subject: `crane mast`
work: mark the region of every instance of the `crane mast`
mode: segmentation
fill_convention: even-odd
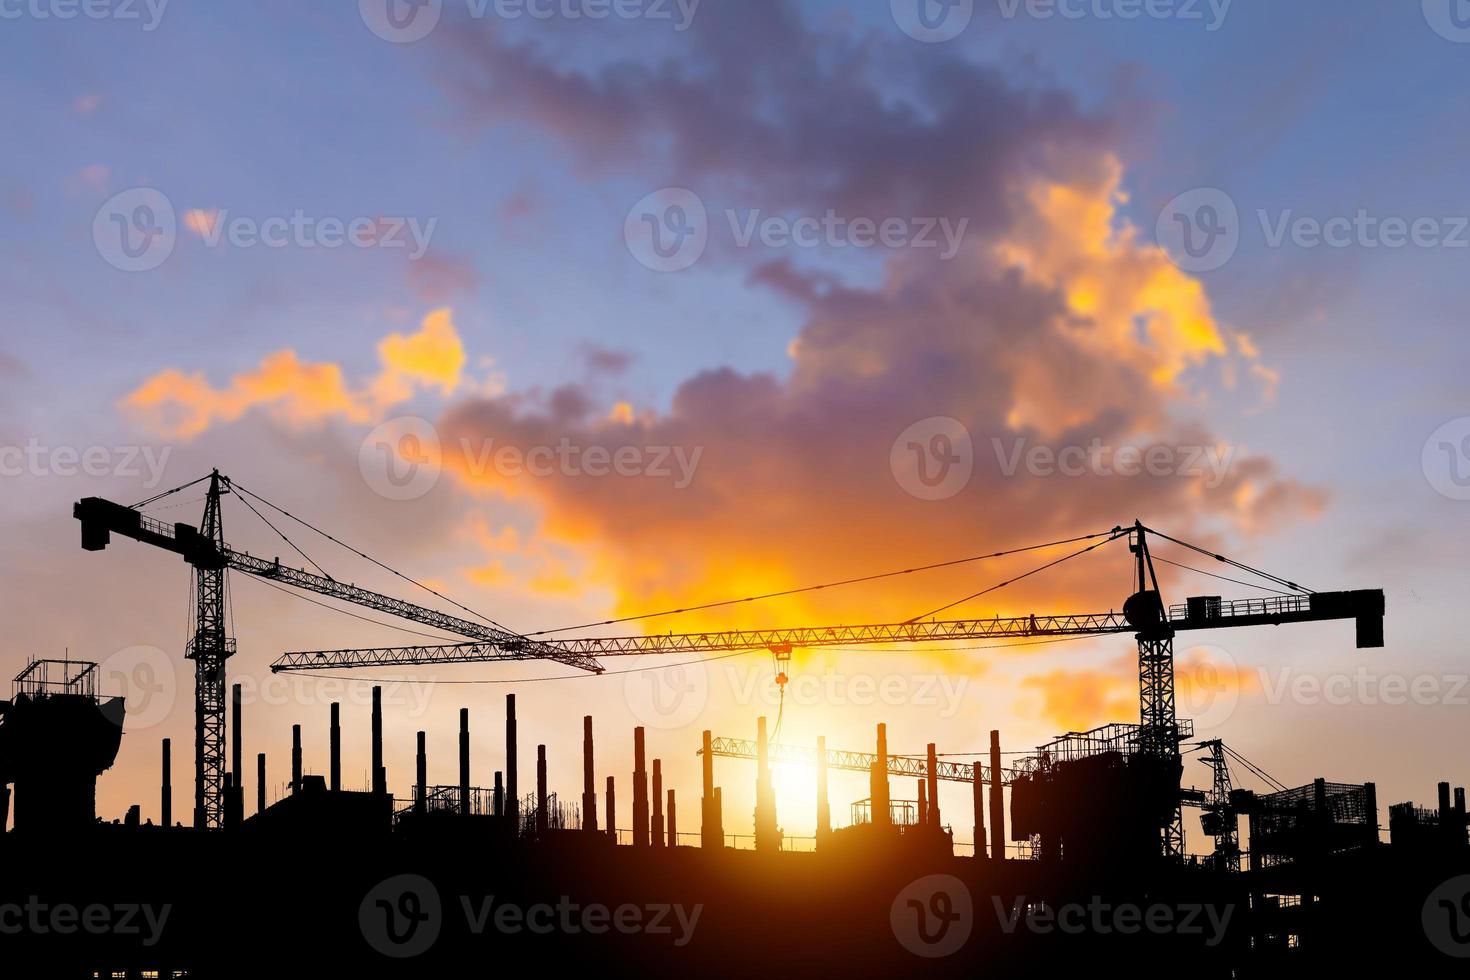
[[[211,473],[203,520],[198,533],[214,547],[201,551],[221,556],[221,560],[203,560],[194,565],[196,592],[194,632],[188,644],[186,658],[195,661],[196,679],[195,728],[196,737],[194,826],[215,829],[223,827],[226,790],[226,661],[236,650],[235,640],[226,633],[226,571],[220,501],[224,491],[219,471]]]
[[[519,635],[288,566],[230,549],[224,540],[221,499],[232,490],[230,480],[216,469],[209,475],[203,518],[198,527],[183,523],[166,524],[147,517],[138,510],[97,497],[85,498],[74,505],[74,517],[80,522],[83,550],[105,550],[113,533],[178,554],[192,567],[194,580],[193,631],[184,656],[196,663],[194,826],[217,830],[224,826],[232,788],[226,768],[226,662],[236,651],[236,640],[227,634],[227,572],[236,571],[394,616],[465,637],[495,648],[505,660],[551,659],[585,671],[602,672],[595,658],[529,641]],[[242,775],[235,772],[236,787]]]

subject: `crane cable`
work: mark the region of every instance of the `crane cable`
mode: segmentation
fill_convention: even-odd
[[[1144,527],[1146,531],[1178,545],[1221,562],[1279,584],[1298,594],[1310,594],[1314,591],[1291,581],[1226,557],[1196,545],[1178,539],[1150,527]]]
[[[904,625],[909,625],[998,590],[1087,553],[1114,541],[1126,536],[1127,530],[1117,529],[1108,533],[1107,538],[1002,582],[904,621]]]
[[[505,632],[518,639],[526,639],[525,635],[517,632],[483,614],[448,597],[427,585],[408,576],[355,548],[297,516],[234,482],[230,481],[230,487],[250,496],[283,515],[382,569]]]
[[[814,585],[647,613],[528,633],[527,638],[675,615],[847,586],[1018,554],[1115,535],[1116,529],[1050,542],[909,568]]]
[[[244,495],[237,493],[236,497],[254,514],[304,559],[326,578],[331,581],[337,581],[323,567],[308,555],[286,535],[281,531],[268,519],[257,510]]]

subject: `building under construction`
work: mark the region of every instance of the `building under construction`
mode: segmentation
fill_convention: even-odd
[[[198,673],[192,821],[174,820],[173,745],[160,743],[159,824],[141,819],[141,802],[116,821],[95,814],[95,780],[117,756],[126,706],[94,690],[91,664],[40,661],[25,669],[0,709],[0,780],[8,831],[0,840],[0,918],[6,961],[47,976],[272,976],[460,973],[523,962],[616,975],[710,974],[1007,975],[1074,968],[1107,977],[1167,961],[1205,977],[1266,977],[1332,969],[1359,972],[1365,941],[1407,964],[1442,966],[1470,953],[1470,850],[1463,790],[1440,784],[1437,807],[1390,805],[1386,841],[1375,785],[1323,781],[1287,788],[1218,740],[1203,740],[1174,712],[1173,639],[1176,631],[1352,619],[1360,647],[1383,644],[1381,591],[1283,594],[1235,603],[1207,596],[1166,608],[1154,572],[1143,524],[1094,535],[1087,549],[1126,539],[1133,557],[1137,590],[1117,613],[550,641],[530,639],[233,550],[224,543],[219,504],[224,494],[251,494],[214,472],[202,525],[167,524],[95,497],[77,504],[84,548],[104,550],[116,534],[179,554],[196,572],[195,617],[188,651]],[[602,670],[599,658],[634,653],[770,649],[783,684],[792,648],[953,638],[1134,634],[1139,648],[1140,720],[1061,736],[1007,766],[997,730],[984,757],[953,763],[932,743],[921,757],[894,755],[878,720],[871,751],[773,742],[761,718],[750,740],[705,733],[697,744],[671,735],[655,746],[642,728],[613,736],[632,742],[632,772],[600,769],[593,718],[581,718],[581,773],[552,772],[543,743],[519,730],[514,693],[505,699],[503,758],[471,759],[471,712],[460,710],[457,766],[427,757],[427,732],[416,734],[415,772],[389,779],[380,688],[374,688],[370,731],[344,733],[338,707],[293,728],[290,760],[245,759],[240,686],[227,687],[223,575],[230,570],[435,626],[467,640],[450,646],[284,654],[274,669],[548,659],[582,670]],[[798,841],[783,831],[772,771],[800,765],[818,804],[814,838]],[[754,778],[753,836],[729,834],[721,784]],[[698,752],[702,775],[697,802],[664,778],[663,759]],[[347,788],[341,774],[345,738],[369,742],[368,786]],[[828,774],[842,770],[866,775],[865,796],[832,802]],[[968,811],[941,811],[939,783],[964,784]],[[327,742],[327,772],[306,772],[303,742]],[[1212,844],[1208,854],[1185,854],[1184,825],[1194,821]],[[287,794],[267,800],[267,771],[290,771]],[[1186,786],[1185,764],[1205,762],[1208,783]],[[632,805],[629,825],[618,826],[619,798]],[[1270,791],[1235,786],[1247,774]]]

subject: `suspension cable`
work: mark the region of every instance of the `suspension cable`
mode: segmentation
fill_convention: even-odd
[[[323,567],[308,555],[285,534],[255,508],[245,496],[237,493],[236,497],[254,514],[304,559],[326,578],[334,582],[336,581]]]
[[[230,482],[231,487],[254,498],[265,505],[380,568],[505,632],[523,640],[525,636],[479,612],[454,600],[432,588],[402,573],[367,554],[355,548],[297,516],[234,482]]]
[[[1281,596],[1292,596],[1296,594],[1254,583],[1221,575],[1155,555],[1151,556],[1153,560],[1186,570],[1248,588],[1251,588]]]
[[[155,495],[131,506],[129,509],[136,510],[161,499],[189,488],[210,479],[211,474],[199,478],[172,489]]]
[[[1279,584],[1297,593],[1310,594],[1314,591],[1291,581],[1226,557],[1196,545],[1175,538],[1153,528],[1145,527],[1148,532],[1188,549],[1239,569]]]
[[[582,629],[614,625],[699,611],[813,592],[961,565],[1084,541],[1115,534],[1114,530],[997,552],[820,584],[666,610],[563,627],[529,633],[528,638]]]
[[[1028,571],[1011,579],[998,583],[987,588],[924,613],[905,621],[905,625],[912,624],[998,590],[1087,553],[1125,536],[1128,532],[1122,529],[1114,529],[1107,538]]]

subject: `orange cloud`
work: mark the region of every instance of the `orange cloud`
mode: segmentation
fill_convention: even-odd
[[[185,228],[193,232],[202,239],[206,239],[213,235],[220,213],[218,209],[188,209],[183,216],[183,223]]]
[[[1059,294],[1066,309],[1051,325],[1077,349],[1112,362],[1136,364],[1148,383],[1163,394],[1177,394],[1185,372],[1215,359],[1234,377],[1235,361],[1243,362],[1269,391],[1274,389],[1275,376],[1260,363],[1260,354],[1248,336],[1233,334],[1217,322],[1203,284],[1175,266],[1161,248],[1144,240],[1138,228],[1120,217],[1118,208],[1128,200],[1122,190],[1122,164],[1108,156],[1093,176],[1070,183],[1037,182],[1027,189],[1020,219],[995,245],[995,255],[1003,264],[1019,270],[1026,280]],[[1021,364],[1022,392],[1009,419],[1014,427],[1032,426],[1051,434],[1086,420],[1099,407],[1087,398],[1087,391],[1053,375],[1046,366]]]
[[[293,427],[311,426],[334,418],[360,424],[370,422],[388,407],[409,399],[418,388],[435,388],[444,395],[452,394],[459,384],[465,356],[449,310],[438,310],[426,316],[419,331],[409,336],[394,334],[384,339],[378,349],[383,368],[375,379],[360,387],[349,384],[340,365],[328,362],[305,362],[290,348],[267,355],[255,369],[235,375],[227,387],[215,388],[202,372],[190,373],[168,368],[148,379],[121,401],[124,410],[150,429],[168,437],[190,440],[217,424],[236,421],[255,408],[268,408],[276,418]]]
[[[1024,702],[1019,707],[1021,713],[1035,715],[1053,723],[1058,729],[1058,734],[1074,731],[1084,731],[1114,721],[1131,721],[1137,717],[1139,708],[1136,677],[1119,668],[1116,672],[1088,669],[1057,670],[1025,678],[1021,683],[1022,690],[1039,692],[1040,705]]]

